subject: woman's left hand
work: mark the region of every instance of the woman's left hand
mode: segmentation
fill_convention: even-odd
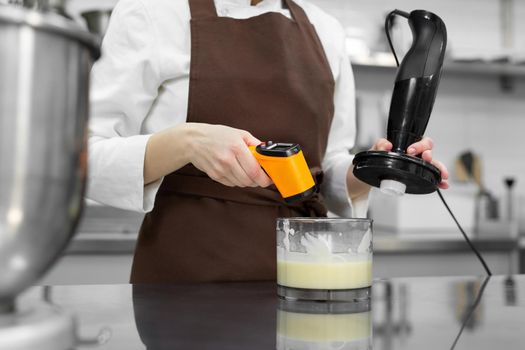
[[[433,159],[432,155],[433,143],[432,138],[424,137],[423,139],[409,146],[407,150],[407,154],[412,156],[421,155],[421,158],[437,167],[440,170],[442,179],[441,183],[437,186],[442,189],[447,189],[449,186],[448,182],[449,174],[447,169],[443,163],[437,160]],[[382,151],[391,151],[393,146],[391,142],[383,138],[377,141],[371,150]]]

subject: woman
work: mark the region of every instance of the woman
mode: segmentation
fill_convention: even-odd
[[[138,240],[132,271],[132,282],[217,281],[222,280],[262,280],[275,278],[275,218],[289,216],[326,216],[325,203],[332,212],[345,216],[363,216],[370,188],[352,175],[350,148],[354,141],[354,105],[355,95],[352,71],[344,49],[344,31],[338,23],[319,9],[303,0],[121,0],[116,7],[103,45],[103,57],[93,69],[91,134],[90,139],[90,198],[108,205],[147,212]],[[321,195],[293,205],[286,205],[247,148],[268,140],[301,144],[307,161],[318,181],[323,181]],[[430,139],[424,139],[408,148],[409,154],[421,154],[425,160],[432,161]],[[387,150],[393,146],[383,138],[375,144],[374,149]],[[447,172],[440,162],[433,161],[441,169],[444,180],[440,187],[446,187]]]

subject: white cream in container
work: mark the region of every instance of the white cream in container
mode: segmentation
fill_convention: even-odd
[[[277,225],[277,282],[280,287],[310,290],[345,290],[360,289],[370,287],[372,283],[372,220],[363,219],[291,218],[289,219],[279,219]]]

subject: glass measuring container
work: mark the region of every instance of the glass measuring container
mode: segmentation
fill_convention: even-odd
[[[278,295],[285,298],[303,300],[349,301],[369,298],[372,281],[372,258],[373,254],[372,237],[372,221],[368,219],[296,218],[283,218],[277,220],[277,273]]]

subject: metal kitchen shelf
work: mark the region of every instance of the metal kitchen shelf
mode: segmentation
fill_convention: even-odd
[[[79,233],[75,235],[65,252],[66,255],[108,255],[133,254],[137,239],[138,233],[128,233],[108,232],[104,233],[98,232],[96,233]]]
[[[471,62],[454,62],[446,61],[443,66],[444,74],[448,73],[460,75],[468,75],[491,76],[499,77],[504,76],[513,78],[520,77],[520,78],[525,77],[525,64],[499,63]],[[386,65],[352,62],[352,66],[356,69],[372,69],[370,70],[393,72],[397,67],[390,65]]]
[[[402,237],[392,234],[379,234],[374,237],[374,252],[379,255],[384,254],[409,254],[450,253],[467,252],[471,250],[461,237],[451,238],[426,238],[424,234],[412,237]],[[137,233],[126,233],[109,232],[105,233],[80,233],[76,235],[66,250],[66,255],[81,255],[85,254],[92,255],[133,254],[137,238]],[[479,250],[484,251],[499,252],[504,251],[509,252],[518,248],[518,239],[514,238],[505,238],[486,239],[472,239]]]
[[[383,254],[418,254],[441,253],[449,253],[468,252],[470,249],[466,242],[462,239],[447,238],[437,239],[386,237],[376,237],[374,240],[374,253]],[[518,249],[518,240],[514,238],[484,238],[482,239],[472,239],[472,241],[480,251],[487,251],[496,252],[501,251],[508,252]]]

